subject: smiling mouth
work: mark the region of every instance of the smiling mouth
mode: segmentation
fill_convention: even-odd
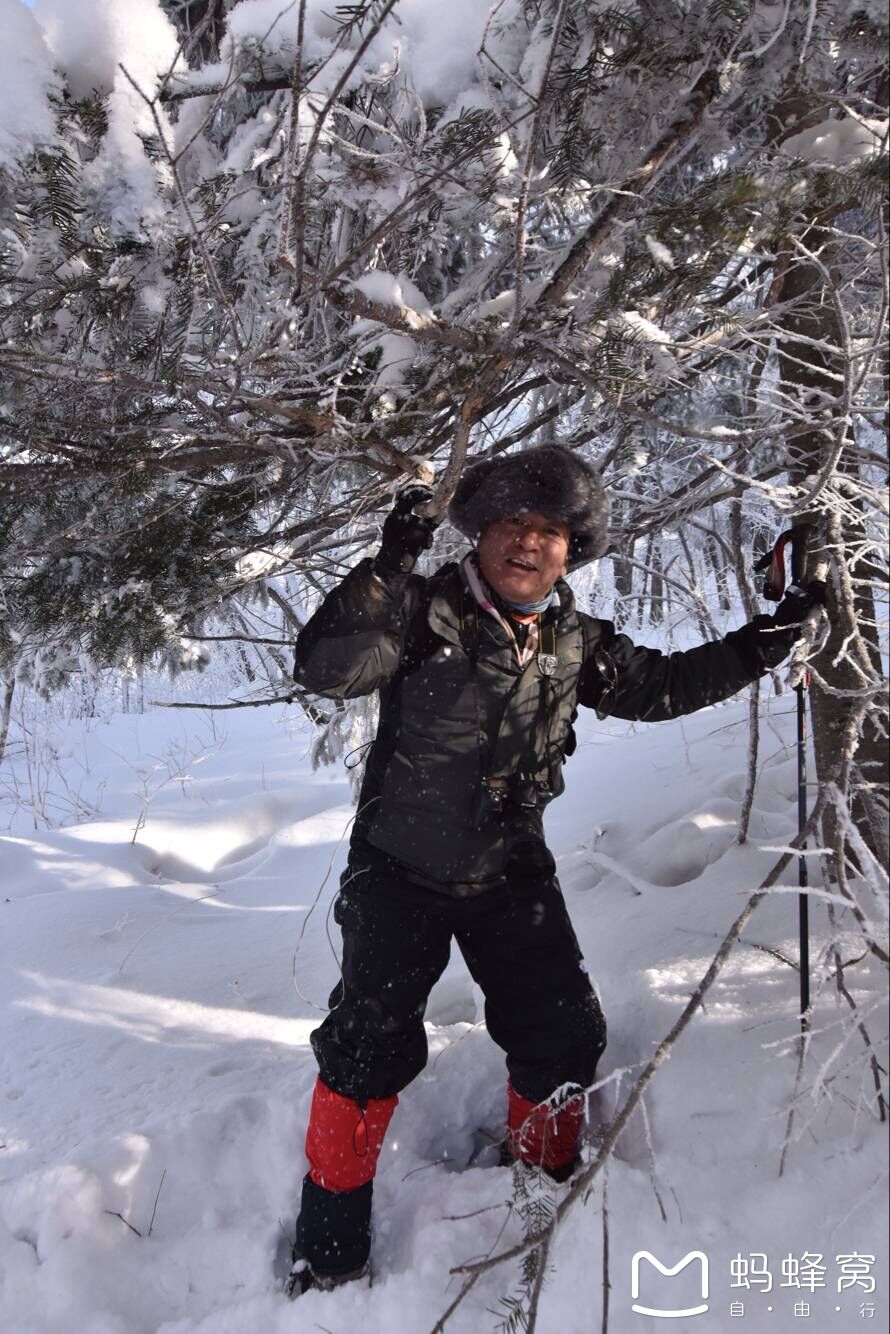
[[[523,572],[537,572],[537,566],[532,563],[516,558],[507,558],[507,564]]]

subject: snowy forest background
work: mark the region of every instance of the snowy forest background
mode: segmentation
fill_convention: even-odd
[[[812,617],[789,682],[810,671],[812,885],[819,900],[816,995],[838,1012],[817,1029],[827,1046],[796,1071],[794,986],[789,984],[782,1115],[807,1097],[841,1141],[855,1136],[860,1194],[882,1180],[886,1087],[887,846],[886,575],[888,21],[884,4],[804,0],[496,0],[377,0],[349,5],[291,0],[0,0],[0,789],[4,894],[41,882],[32,840],[61,851],[67,830],[118,820],[135,847],[153,809],[190,785],[200,762],[220,775],[235,762],[246,793],[266,788],[265,759],[296,749],[305,760],[305,800],[349,803],[338,765],[373,735],[373,704],[333,705],[292,693],[290,644],[320,595],[374,545],[395,491],[414,479],[431,481],[444,505],[466,458],[560,440],[599,466],[612,494],[610,553],[572,580],[581,604],[644,642],[683,648],[765,609],[751,564],[792,521],[811,525],[808,576],[827,579],[830,621]],[[794,860],[773,868],[797,827],[769,821],[793,796],[765,780],[776,737],[793,744],[786,670],[733,708],[732,815],[721,807],[750,897],[767,880],[796,884]],[[537,1322],[555,1221],[540,1202],[519,1201],[512,1215],[527,1248],[523,1283],[500,1313],[517,1328]],[[141,1325],[84,1290],[82,1329],[249,1329],[200,1304],[182,1325],[147,1299]],[[583,1323],[566,1324],[574,1251],[557,1263],[550,1328],[607,1328],[606,1285]],[[602,810],[580,800],[571,827],[605,875],[622,860],[604,838]],[[52,1310],[25,1318],[31,1271],[9,1262],[11,1329],[54,1330]],[[512,1280],[487,1272],[450,1317],[473,1330]],[[58,1209],[60,1181],[45,1175],[13,1195],[8,1219]],[[99,723],[117,728],[122,765],[95,778],[84,739]],[[679,809],[655,810],[646,763],[635,774],[642,830],[678,832]],[[685,885],[681,866],[656,879],[673,854],[663,837],[627,883]],[[623,1127],[613,1118],[590,1161],[591,1205],[606,1219],[598,1181]],[[707,782],[688,773],[689,806],[724,777],[725,756],[708,751]],[[626,1098],[648,1066],[628,1050],[629,1077],[611,1110],[635,1126]],[[183,849],[173,839],[151,873],[183,884]],[[442,525],[429,569],[461,548],[455,532]],[[444,1263],[428,1326],[454,1297]],[[441,1001],[442,1028],[475,1021]],[[641,1327],[612,1306],[612,1334]],[[399,1314],[383,1287],[378,1327]],[[644,1175],[655,1173],[649,1131],[642,1134]],[[712,924],[720,939],[732,918],[726,905]],[[202,706],[202,712],[159,711],[158,703]],[[455,1264],[474,1249],[448,1242]]]

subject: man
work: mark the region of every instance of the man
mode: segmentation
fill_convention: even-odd
[[[342,980],[331,998],[331,1011],[311,1038],[319,1066],[306,1141],[309,1170],[304,1182],[289,1293],[334,1286],[365,1271],[370,1250],[371,1195],[378,1155],[400,1091],[424,1068],[427,1052],[423,1015],[430,990],[446,966],[453,936],[485,997],[488,1032],[506,1052],[509,1079],[506,1154],[566,1180],[576,1160],[585,1097],[605,1045],[605,1023],[562,898],[542,826],[543,808],[563,787],[563,764],[574,748],[573,722],[579,704],[626,719],[660,721],[686,714],[734,694],[785,658],[814,599],[809,593],[787,597],[773,618],[763,616],[722,640],[670,655],[635,646],[610,623],[578,613],[563,575],[604,553],[607,540],[607,504],[599,477],[578,456],[560,446],[549,445],[467,467],[448,510],[452,524],[475,544],[474,552],[425,579],[412,573],[417,556],[431,544],[434,523],[411,512],[423,492],[407,491],[384,524],[380,554],[359,564],[325,600],[298,638],[294,679],[314,694],[350,699],[380,690],[380,724],[368,761],[335,915],[343,936]]]

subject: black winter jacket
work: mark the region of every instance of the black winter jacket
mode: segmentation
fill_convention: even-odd
[[[780,662],[788,653],[798,630],[777,628],[764,616],[715,642],[671,654],[636,646],[609,622],[578,613],[568,584],[558,581],[559,606],[542,617],[540,654],[521,670],[504,628],[478,606],[459,566],[445,565],[430,578],[377,571],[372,559],[361,562],[326,598],[297,639],[294,679],[308,691],[332,698],[352,698],[380,691],[380,724],[368,758],[353,834],[353,849],[372,849],[394,860],[418,883],[455,895],[475,894],[503,882],[505,862],[502,815],[487,793],[493,788],[533,787],[539,810],[563,790],[562,766],[574,748],[573,722],[579,704],[629,720],[666,721],[727,698]],[[539,657],[549,651],[555,662]]]

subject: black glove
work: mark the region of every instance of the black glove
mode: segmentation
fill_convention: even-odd
[[[815,605],[824,607],[826,603],[826,585],[823,581],[815,580],[810,582],[803,588],[796,585],[790,585],[771,619],[775,628],[798,627]]]
[[[383,525],[380,551],[375,559],[375,564],[386,572],[411,573],[420,554],[432,545],[434,532],[440,519],[419,516],[413,512],[415,506],[430,501],[433,492],[426,486],[418,485],[407,488],[398,495],[393,508]]]

